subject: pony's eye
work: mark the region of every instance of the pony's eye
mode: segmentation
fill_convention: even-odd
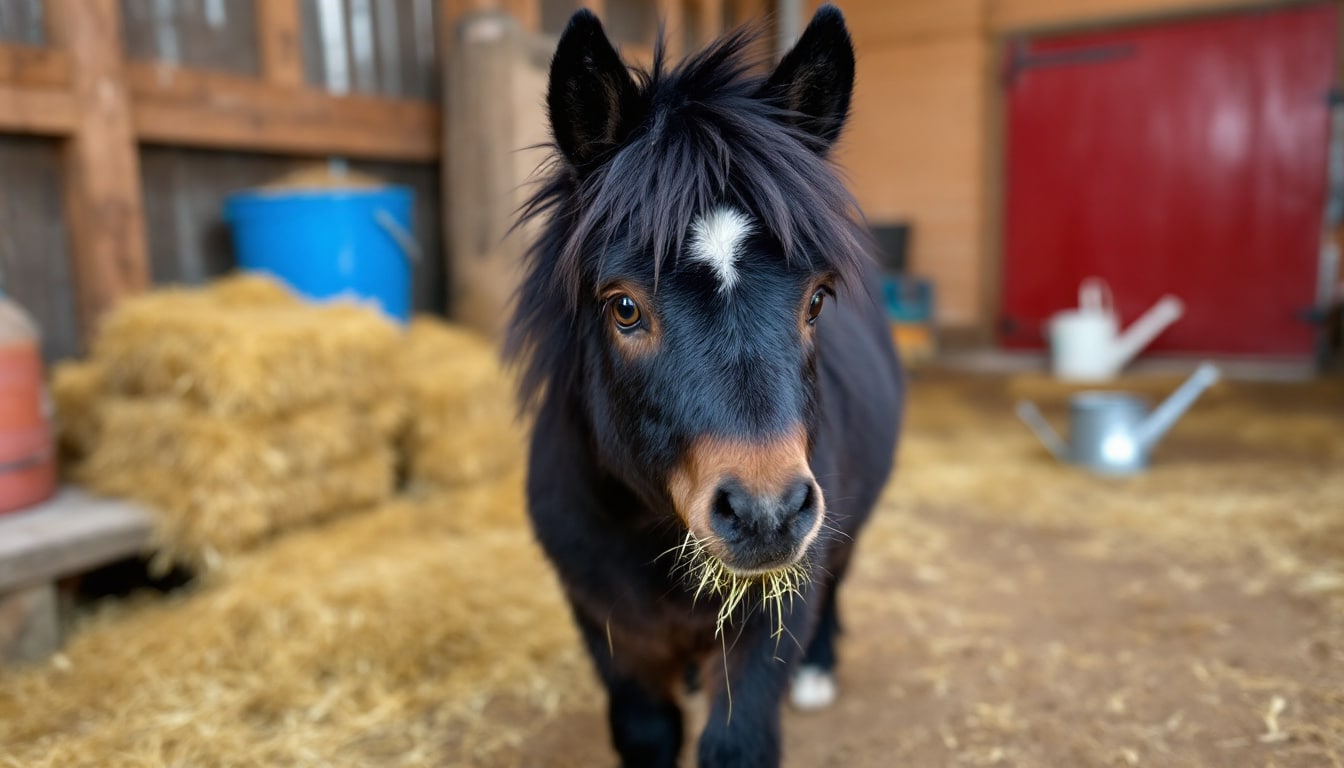
[[[807,311],[807,322],[812,325],[821,313],[825,300],[825,293],[824,289],[818,289],[812,296]]]
[[[620,330],[627,331],[633,329],[641,322],[642,314],[638,304],[628,295],[622,294],[613,298],[610,305],[612,317]]]

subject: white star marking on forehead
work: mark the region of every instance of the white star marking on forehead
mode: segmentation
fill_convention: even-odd
[[[742,213],[729,207],[721,207],[693,221],[688,256],[694,261],[708,265],[719,278],[719,292],[726,292],[734,286],[738,279],[736,264],[740,244],[753,230],[752,222]]]

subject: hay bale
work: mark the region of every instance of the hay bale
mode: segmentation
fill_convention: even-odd
[[[63,468],[77,464],[93,450],[101,432],[101,424],[99,403],[104,389],[104,372],[102,366],[93,362],[63,362],[54,366],[51,376],[50,388],[54,409],[54,418],[58,449],[58,458]]]
[[[283,418],[224,418],[176,399],[107,398],[99,407],[99,422],[108,439],[99,441],[87,455],[81,475],[93,481],[140,471],[157,473],[165,483],[185,483],[224,488],[240,485],[265,487],[288,482],[294,476],[321,471],[357,455],[372,445],[389,444],[400,422],[401,410],[395,400],[362,408],[343,403],[313,407]]]
[[[197,291],[165,290],[127,301],[107,318],[93,346],[93,355],[105,365],[106,384],[110,392],[133,397],[178,397],[223,417],[273,417],[329,401],[373,402],[390,393],[398,329],[373,309],[349,305],[264,304],[247,306],[246,311]]]
[[[153,507],[159,520],[158,541],[169,558],[197,566],[214,564],[220,555],[245,549],[271,536],[318,519],[382,502],[395,491],[398,460],[393,448],[404,428],[407,401],[395,388],[399,329],[372,309],[340,304],[313,305],[269,277],[240,273],[200,289],[166,288],[126,302],[108,317],[93,345],[93,361],[58,367],[53,382],[59,416],[58,426],[71,477],[96,492],[132,498]]]
[[[298,306],[303,300],[284,284],[266,275],[251,273],[239,273],[214,281],[206,290],[206,297],[221,305],[231,307]]]
[[[197,568],[212,569],[220,564],[221,556],[239,553],[276,534],[348,512],[366,509],[390,498],[395,489],[395,455],[388,445],[377,443],[348,458],[315,468],[289,473],[281,482],[265,483],[247,482],[226,484],[171,474],[158,465],[125,465],[124,471],[107,473],[99,462],[100,449],[80,471],[79,478],[94,492],[139,499],[149,505],[157,521],[155,536],[162,562],[181,562]]]
[[[403,445],[409,480],[414,485],[446,489],[502,474],[520,463],[523,452],[523,430],[514,417],[513,384],[500,367],[496,351],[485,339],[471,332],[423,316],[410,323],[400,361],[401,378],[410,414]]]

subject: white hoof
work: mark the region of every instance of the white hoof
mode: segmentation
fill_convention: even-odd
[[[794,676],[791,688],[791,702],[795,708],[805,711],[812,711],[828,708],[836,699],[836,683],[832,673],[813,666],[802,666]]]

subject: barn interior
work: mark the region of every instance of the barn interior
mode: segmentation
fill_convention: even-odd
[[[557,582],[528,525],[524,497],[529,418],[516,415],[515,371],[500,362],[501,337],[531,226],[512,228],[548,139],[543,98],[550,55],[571,12],[593,8],[629,63],[648,66],[660,27],[675,58],[742,24],[757,24],[763,62],[791,46],[818,3],[790,0],[0,0],[0,766],[353,765],[527,767],[614,765],[603,695]],[[1344,109],[1338,0],[843,0],[859,64],[851,119],[834,156],[872,231],[892,338],[907,363],[908,398],[898,457],[843,592],[838,701],[822,712],[785,711],[785,766],[1344,766]]]

